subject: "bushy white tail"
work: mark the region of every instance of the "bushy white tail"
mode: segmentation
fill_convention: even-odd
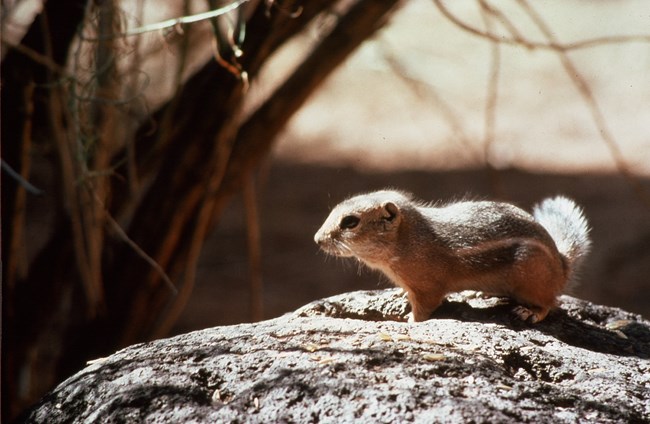
[[[582,210],[575,202],[567,198],[558,195],[557,197],[545,199],[533,208],[533,215],[536,221],[540,223],[548,232],[554,240],[559,251],[566,259],[569,270],[569,278],[577,268],[581,260],[590,251],[591,241],[589,235],[590,229]]]

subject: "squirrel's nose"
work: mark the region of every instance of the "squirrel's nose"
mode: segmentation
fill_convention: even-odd
[[[327,236],[324,231],[321,230],[323,229],[319,229],[314,236],[314,240],[317,245],[321,246],[326,243]]]

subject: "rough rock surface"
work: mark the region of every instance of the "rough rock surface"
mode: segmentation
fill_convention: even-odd
[[[314,302],[289,315],[259,323],[212,328],[130,347],[96,361],[62,383],[29,412],[25,421],[41,423],[84,422],[120,423],[241,422],[582,422],[650,422],[650,323],[639,316],[565,296],[560,299],[560,306],[542,323],[531,326],[516,321],[510,313],[512,306],[498,299],[484,299],[470,293],[453,296],[427,322],[412,324],[402,322],[409,306],[398,290],[350,293]]]

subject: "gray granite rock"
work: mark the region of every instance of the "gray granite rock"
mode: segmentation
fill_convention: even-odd
[[[453,296],[426,322],[411,324],[403,322],[409,306],[398,290],[349,293],[314,302],[291,314],[263,322],[212,328],[130,347],[96,361],[61,384],[25,415],[26,422],[43,423],[84,422],[88,423],[287,422],[312,423],[379,422],[650,422],[650,323],[639,316],[565,296],[560,299],[560,305],[544,322],[531,326],[517,321],[510,313],[512,306],[500,299],[484,299],[471,292]]]

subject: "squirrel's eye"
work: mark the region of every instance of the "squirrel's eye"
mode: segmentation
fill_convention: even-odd
[[[352,229],[358,226],[360,220],[358,217],[351,215],[342,218],[340,222],[339,227],[342,229]]]

